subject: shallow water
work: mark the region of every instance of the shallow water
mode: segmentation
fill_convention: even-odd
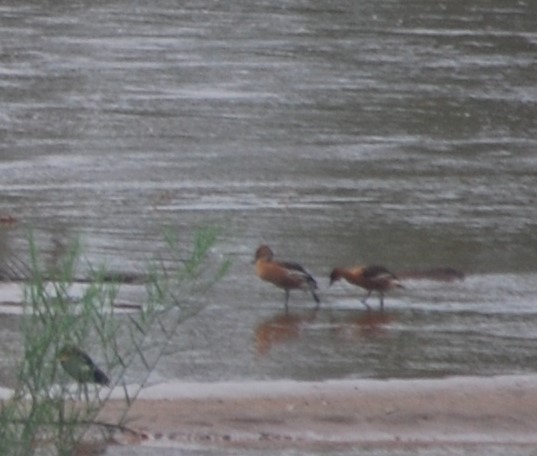
[[[227,256],[234,262],[228,275],[206,296],[207,309],[182,327],[172,345],[177,349],[159,365],[154,381],[173,378],[192,380],[372,378],[527,373],[535,371],[535,285],[537,277],[537,164],[536,11],[529,2],[463,2],[381,1],[372,3],[303,1],[261,2],[125,2],[118,0],[93,2],[3,2],[0,11],[0,192],[0,253],[5,277],[22,269],[12,258],[27,258],[27,228],[32,227],[45,257],[52,263],[72,240],[80,236],[89,261],[123,273],[143,272],[150,260],[166,253],[163,228],[171,225],[186,244],[198,226],[215,225],[223,230],[212,254],[215,261]],[[413,280],[386,298],[387,315],[369,317],[357,299],[363,292],[341,283],[328,288],[328,273],[333,266],[381,262],[396,272],[450,265],[467,273],[466,281],[444,282]],[[318,279],[323,303],[317,314],[308,295],[292,293],[290,316],[283,315],[283,293],[254,277],[251,263],[256,246],[269,242],[279,258],[302,262]],[[11,369],[19,354],[18,320],[9,307],[0,321],[1,384],[11,384]],[[129,302],[143,302],[143,289],[129,291]],[[11,298],[0,284],[0,302]]]

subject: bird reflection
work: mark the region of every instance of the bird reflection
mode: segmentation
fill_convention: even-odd
[[[317,312],[310,312],[306,314],[294,314],[284,313],[278,314],[262,322],[256,327],[255,334],[256,348],[258,353],[263,355],[268,353],[274,345],[285,343],[298,338],[304,325],[312,322],[315,318]]]
[[[340,337],[346,339],[352,339],[368,337],[375,337],[380,336],[386,333],[388,325],[392,324],[396,319],[394,315],[386,312],[372,312],[368,311],[357,316],[353,312],[353,315],[345,314],[344,318],[336,321],[333,321],[336,334]]]
[[[296,314],[280,313],[258,324],[255,330],[255,341],[257,354],[266,355],[276,346],[288,343],[298,339],[306,328],[311,327],[315,321],[317,331],[326,331],[325,337],[329,339],[344,339],[349,340],[380,336],[386,333],[389,325],[396,321],[396,317],[392,314],[385,312],[335,312],[328,310],[314,311],[303,314]]]

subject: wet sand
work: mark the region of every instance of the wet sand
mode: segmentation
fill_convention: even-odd
[[[477,445],[519,447],[537,447],[537,376],[507,376],[484,378],[455,378],[435,380],[374,380],[332,381],[316,383],[290,382],[267,382],[164,385],[147,389],[129,412],[129,426],[144,433],[145,437],[139,442],[133,441],[130,435],[118,436],[118,443],[139,443],[144,446],[192,446],[270,450],[299,449],[315,451],[352,448],[397,448],[406,449],[418,446],[473,446]],[[114,419],[123,403],[113,399],[101,419]]]

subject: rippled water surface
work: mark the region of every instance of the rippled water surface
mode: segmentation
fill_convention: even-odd
[[[155,378],[192,380],[305,379],[479,375],[534,372],[536,367],[537,195],[537,11],[530,1],[421,1],[333,2],[288,0],[259,2],[198,0],[194,2],[101,1],[5,2],[0,6],[0,256],[7,276],[13,272],[13,259],[27,256],[27,229],[32,226],[42,254],[53,259],[72,240],[80,236],[89,262],[127,273],[143,271],[150,260],[165,252],[164,227],[173,227],[187,246],[196,228],[210,224],[222,229],[211,258],[233,260],[229,274],[203,298],[209,307],[182,327],[173,342],[176,352],[161,362]],[[450,282],[411,279],[386,298],[387,313],[368,315],[357,299],[363,292],[341,282],[327,288],[331,267],[378,262],[398,273],[447,266],[466,272],[466,280]],[[290,315],[283,315],[283,292],[256,278],[251,263],[258,244],[270,243],[278,258],[302,262],[318,280],[323,305],[317,314],[307,294],[291,293]],[[10,371],[19,349],[18,318],[8,305],[0,321],[1,384],[11,384]],[[143,301],[143,290],[134,287],[127,292],[129,302]],[[12,284],[0,284],[1,302],[12,299]]]

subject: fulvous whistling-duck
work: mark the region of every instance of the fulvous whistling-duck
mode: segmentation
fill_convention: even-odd
[[[285,305],[286,313],[288,310],[288,303],[290,290],[297,289],[301,289],[305,291],[310,291],[318,307],[321,302],[316,292],[317,284],[314,278],[299,264],[290,262],[281,262],[273,260],[273,251],[266,245],[262,245],[256,250],[255,257],[255,261],[256,275],[260,278],[271,283],[285,291]]]
[[[404,288],[397,277],[383,266],[358,266],[350,268],[334,268],[330,275],[330,286],[339,279],[344,278],[348,282],[366,289],[368,293],[361,301],[369,311],[370,308],[366,301],[374,290],[380,293],[380,309],[383,310],[383,304],[384,292],[392,288],[397,287]]]

